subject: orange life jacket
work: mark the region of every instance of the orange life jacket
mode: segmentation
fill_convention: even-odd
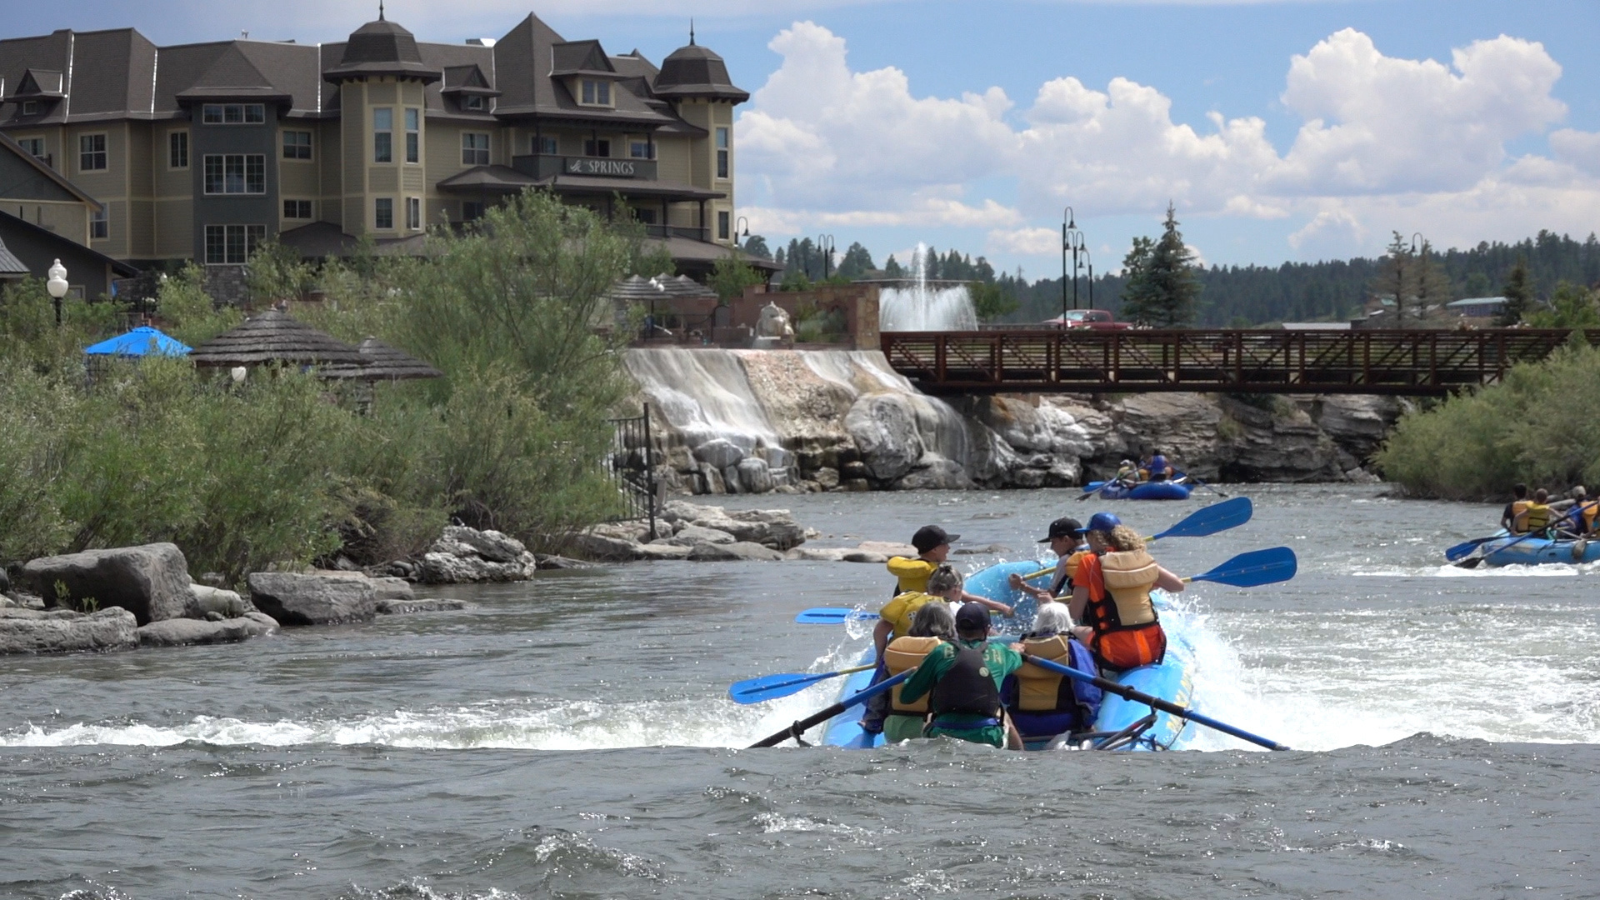
[[[1079,566],[1079,582],[1088,589],[1089,599],[1082,620],[1094,630],[1092,647],[1099,663],[1104,667],[1121,670],[1159,663],[1164,657],[1166,639],[1149,593],[1159,578],[1159,567],[1146,551],[1109,552],[1099,557],[1088,555]]]

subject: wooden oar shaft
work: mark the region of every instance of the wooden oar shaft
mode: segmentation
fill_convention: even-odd
[[[833,717],[846,710],[890,689],[906,680],[916,669],[911,669],[889,678],[858,692],[850,697],[801,720],[794,722],[787,728],[750,745],[749,749],[775,746],[791,738],[797,739],[807,730]]]
[[[1166,700],[1139,691],[1118,683],[1050,660],[1042,659],[1027,653],[1021,653],[1027,663],[1095,685],[1104,691],[1116,694],[1125,698],[1206,726],[1271,750],[1282,751],[1290,748],[1269,739],[1255,735]]]

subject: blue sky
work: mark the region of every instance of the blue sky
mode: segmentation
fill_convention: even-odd
[[[1207,263],[1262,264],[1378,253],[1392,232],[1421,233],[1440,247],[1519,239],[1545,227],[1582,237],[1600,228],[1600,3],[1595,0],[1378,0],[1218,2],[870,2],[555,0],[531,8],[569,39],[596,37],[614,54],[637,48],[656,61],[684,41],[693,15],[700,41],[724,55],[736,82],[756,95],[739,111],[737,167],[739,212],[773,242],[827,232],[841,248],[860,240],[879,262],[922,241],[971,252],[1035,278],[1059,274],[1061,208],[1071,204],[1100,271],[1117,266],[1133,235],[1154,233],[1169,200],[1176,204],[1187,240]],[[62,0],[12,9],[0,24],[6,36],[132,25],[162,45],[234,37],[337,41],[376,12],[376,4],[321,0],[137,3],[126,0]],[[392,0],[387,13],[427,41],[503,35],[531,7],[501,0],[448,4]]]

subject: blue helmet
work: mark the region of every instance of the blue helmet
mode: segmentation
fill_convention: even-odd
[[[1087,526],[1076,532],[1081,535],[1092,531],[1109,532],[1122,524],[1120,518],[1114,514],[1102,512],[1091,517]]]

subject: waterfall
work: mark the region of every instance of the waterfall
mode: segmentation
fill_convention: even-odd
[[[927,284],[926,265],[929,248],[919,242],[912,258],[912,283],[906,286],[883,289],[880,293],[880,331],[928,331],[977,330],[977,320],[970,296],[965,286],[930,289]]]

